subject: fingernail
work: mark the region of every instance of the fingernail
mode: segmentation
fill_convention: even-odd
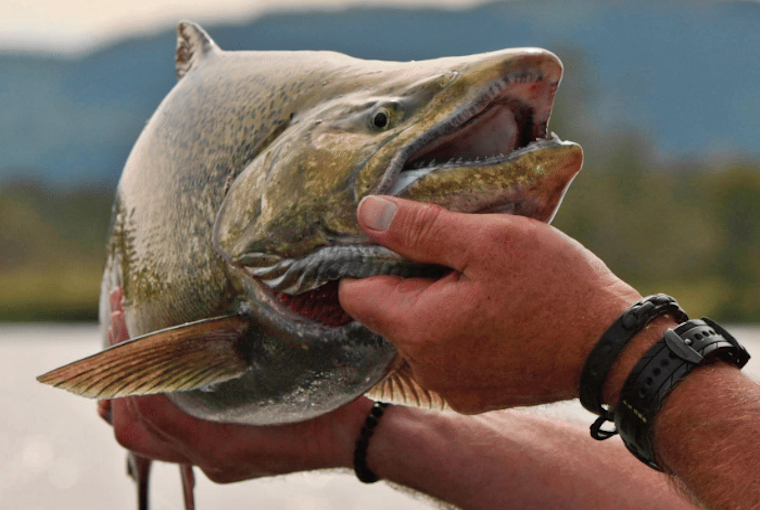
[[[390,225],[397,210],[397,206],[394,202],[375,196],[371,195],[363,198],[359,205],[358,210],[359,219],[367,228],[378,231],[386,231]]]

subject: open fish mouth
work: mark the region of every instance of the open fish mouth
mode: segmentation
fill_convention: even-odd
[[[494,84],[474,104],[454,114],[421,136],[402,151],[393,163],[392,182],[386,192],[391,195],[399,194],[413,182],[436,170],[443,168],[497,166],[508,162],[531,150],[544,146],[562,143],[554,134],[547,136],[547,128],[555,92],[559,77],[548,94],[540,97],[538,102],[532,103],[527,93],[533,85],[546,78],[542,75],[522,74],[507,77]]]
[[[492,84],[475,99],[412,140],[395,154],[375,192],[439,204],[455,211],[481,213],[491,212],[517,214],[548,222],[552,219],[567,188],[582,163],[582,152],[577,144],[562,141],[547,130],[554,97],[561,73],[560,67],[556,76],[524,71],[508,76]],[[449,269],[411,262],[381,246],[364,244],[345,244],[320,248],[308,255],[295,259],[257,253],[240,255],[234,264],[264,287],[271,303],[290,318],[300,317],[328,327],[341,327],[354,320],[339,307],[337,280],[344,277],[363,278],[378,275],[438,278]]]

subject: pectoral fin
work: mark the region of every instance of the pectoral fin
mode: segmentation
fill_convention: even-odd
[[[239,340],[246,335],[251,323],[238,316],[229,316],[199,321],[154,332],[116,345],[96,354],[56,369],[37,378],[40,382],[64,389],[88,397],[103,399],[167,392],[191,390],[238,377],[249,369],[249,365],[239,348]]]

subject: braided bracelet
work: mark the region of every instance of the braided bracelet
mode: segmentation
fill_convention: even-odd
[[[675,299],[664,294],[657,294],[644,298],[633,305],[617,319],[603,335],[591,352],[588,357],[581,376],[580,395],[580,400],[583,406],[591,412],[600,416],[591,427],[591,435],[596,439],[605,439],[616,433],[600,429],[604,421],[613,421],[613,416],[610,411],[602,406],[602,386],[606,380],[609,372],[620,353],[630,340],[657,316],[670,312],[679,323],[688,320],[688,316],[680,307]]]
[[[353,465],[356,476],[361,482],[368,483],[373,483],[378,481],[380,478],[367,467],[366,462],[367,450],[370,438],[371,438],[377,425],[385,410],[390,404],[376,401],[367,418],[356,443],[353,460]]]

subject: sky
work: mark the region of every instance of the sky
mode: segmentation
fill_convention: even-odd
[[[206,23],[216,21],[246,21],[265,12],[303,9],[316,7],[329,8],[343,8],[362,5],[435,6],[450,8],[461,8],[478,4],[485,0],[96,0],[1,0],[0,5],[0,51],[40,51],[67,54],[81,53],[108,41],[128,36],[152,32],[175,25],[178,20],[187,19]]]

